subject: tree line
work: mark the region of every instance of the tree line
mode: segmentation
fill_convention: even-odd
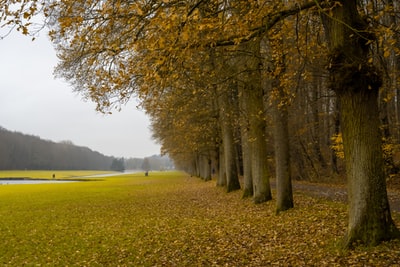
[[[37,136],[29,135],[18,132],[8,130],[0,126],[0,170],[22,170],[26,169],[31,170],[111,170],[115,171],[134,170],[154,170],[161,171],[174,169],[173,163],[168,156],[163,156],[155,155],[143,158],[118,158],[111,156],[106,156],[89,148],[75,145],[70,141],[55,142],[48,140],[44,140]]]
[[[76,146],[70,141],[55,142],[42,139],[36,136],[23,134],[18,132],[13,132],[0,127],[0,169],[5,170],[22,170],[26,169],[31,170],[110,170],[114,158],[92,150],[86,147]]]
[[[153,156],[142,158],[131,158],[125,159],[125,168],[129,170],[134,170],[155,171],[163,171],[176,169],[172,161],[168,156],[152,155]]]
[[[77,92],[97,103],[97,110],[104,112],[120,107],[132,97],[139,97],[143,108],[151,118],[154,138],[160,142],[163,152],[169,154],[177,166],[208,181],[215,174],[218,186],[224,186],[228,192],[242,188],[244,197],[252,197],[256,204],[273,199],[269,178],[276,177],[276,195],[277,213],[293,208],[292,178],[318,180],[325,177],[346,176],[348,182],[349,202],[349,223],[343,246],[351,247],[355,241],[372,245],[400,236],[392,219],[386,191],[386,180],[398,170],[399,120],[400,115],[398,86],[399,24],[400,5],[398,1],[349,0],[291,1],[196,0],[134,1],[109,0],[47,1],[25,0],[21,9],[3,9],[0,18],[7,24],[26,34],[30,31],[29,19],[39,11],[43,12],[60,60],[55,73],[70,82]]]

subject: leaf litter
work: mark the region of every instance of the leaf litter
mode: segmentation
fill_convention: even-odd
[[[77,193],[69,202],[50,199],[46,210],[46,202],[43,208],[23,211],[29,204],[20,201],[19,211],[7,217],[7,208],[0,209],[0,233],[4,242],[0,246],[0,265],[5,266],[31,265],[40,266],[397,266],[400,262],[400,242],[396,240],[384,243],[374,248],[359,247],[352,251],[342,251],[337,246],[345,232],[347,220],[347,205],[341,203],[313,197],[303,193],[294,193],[295,208],[275,216],[275,201],[255,205],[250,199],[241,199],[241,191],[227,193],[212,182],[206,182],[178,173],[173,173],[174,177],[164,175],[161,180],[156,177],[146,177],[152,182],[134,182],[125,179],[113,181],[114,190],[104,190],[105,182],[98,183],[98,192],[95,188]],[[396,212],[393,217],[398,222],[400,218]],[[34,201],[37,196],[31,195],[28,200]],[[85,194],[84,198],[79,198],[78,194]]]

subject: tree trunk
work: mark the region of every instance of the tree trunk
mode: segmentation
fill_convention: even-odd
[[[204,157],[203,160],[204,175],[203,178],[205,181],[210,181],[212,178],[212,162],[211,157],[209,152],[208,155],[209,156],[202,156]]]
[[[242,120],[241,130],[242,142],[243,174],[243,193],[242,197],[245,198],[252,197],[253,195],[253,181],[251,169],[251,153],[250,146],[248,140],[248,123]]]
[[[275,103],[273,107],[274,111],[274,132],[276,171],[276,182],[277,206],[276,211],[277,213],[293,208],[293,201],[292,186],[290,170],[290,159],[289,144],[288,121],[288,111],[286,106],[279,107],[278,103]]]
[[[288,110],[290,101],[290,97],[281,82],[284,78],[283,76],[286,71],[286,67],[285,54],[282,48],[286,39],[282,38],[278,38],[270,37],[268,43],[269,47],[266,46],[264,50],[269,52],[266,57],[265,68],[269,70],[268,77],[265,81],[265,89],[269,92],[272,103],[272,111],[274,127],[273,126],[274,136],[275,158],[276,190],[277,198],[276,209],[276,213],[293,208],[293,200],[291,176],[289,140],[288,119]],[[281,31],[281,25],[278,25],[273,31],[272,36],[279,36],[279,31]]]
[[[198,152],[196,150],[195,155],[195,176],[197,177],[201,177],[201,169],[200,156]]]
[[[240,184],[239,182],[236,161],[236,154],[232,128],[227,121],[223,127],[223,139],[224,153],[226,176],[226,182],[227,192],[229,192],[240,189]]]
[[[368,245],[375,245],[382,241],[390,239],[396,231],[395,225],[392,220],[387,196],[385,178],[383,168],[381,133],[379,127],[380,123],[377,99],[377,90],[370,90],[352,91],[350,90],[340,95],[342,128],[348,180],[349,212],[349,224],[345,243],[347,247],[354,242],[359,240]]]
[[[367,245],[375,245],[384,240],[388,240],[398,235],[398,231],[391,217],[387,194],[383,164],[378,104],[378,92],[382,82],[379,74],[374,66],[368,62],[369,45],[367,41],[374,37],[367,31],[367,24],[361,19],[357,9],[357,0],[343,0],[332,8],[331,15],[322,17],[328,40],[331,55],[329,65],[331,87],[338,96],[340,103],[342,129],[349,197],[349,223],[344,245],[347,247],[352,246],[354,242],[359,241]]]
[[[316,157],[322,169],[325,169],[327,165],[324,157],[321,150],[320,137],[321,133],[320,106],[319,108],[320,102],[319,100],[320,96],[320,87],[319,80],[315,77],[319,74],[313,73],[313,89],[311,93],[312,100],[311,107],[312,116],[313,124],[312,122],[313,128],[311,132],[311,136],[312,144],[314,151]]]
[[[272,199],[269,179],[270,177],[267,162],[267,146],[265,132],[266,127],[264,105],[264,91],[262,85],[260,67],[261,63],[260,46],[260,41],[256,39],[240,45],[239,52],[238,68],[243,71],[239,78],[242,82],[239,86],[239,99],[248,119],[248,134],[247,141],[249,146],[251,165],[251,173],[253,180],[254,203],[261,203]],[[244,158],[243,161],[249,160]]]
[[[239,101],[240,114],[241,114],[240,122],[241,138],[242,151],[243,173],[243,193],[242,197],[244,198],[253,197],[253,180],[251,166],[251,148],[248,137],[249,126],[249,122],[248,117],[246,113],[247,107],[245,101]]]
[[[227,192],[229,192],[240,189],[239,177],[237,163],[237,155],[236,148],[234,140],[234,133],[233,129],[232,120],[229,118],[232,113],[232,110],[230,110],[232,107],[229,94],[231,92],[226,91],[221,93],[219,97],[220,116],[221,124],[222,140],[224,160],[224,165],[226,177],[226,182]]]
[[[218,167],[218,171],[217,186],[221,186],[222,187],[226,186],[226,170],[225,165],[224,148],[222,144],[219,147],[219,156]]]
[[[265,202],[272,199],[272,198],[269,180],[270,177],[267,162],[267,147],[265,133],[265,123],[264,116],[261,115],[264,108],[263,105],[263,92],[257,88],[248,88],[244,90],[248,91],[248,103],[253,103],[249,109],[250,113],[249,141],[251,156],[251,168],[253,180],[254,202],[259,203]]]

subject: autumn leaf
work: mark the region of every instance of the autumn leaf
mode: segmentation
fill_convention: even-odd
[[[388,266],[400,260],[400,241],[386,242],[374,248],[359,248],[353,251],[341,251],[336,246],[345,230],[346,204],[333,202],[317,197],[312,197],[302,190],[295,193],[296,208],[276,216],[274,202],[254,205],[250,199],[242,200],[240,191],[227,194],[213,182],[208,183],[180,172],[153,172],[146,178],[143,173],[109,178],[99,181],[53,185],[21,186],[0,186],[0,200],[4,205],[0,206],[2,242],[0,248],[3,263],[12,266],[20,266],[27,262],[33,265],[63,266],[68,265],[104,266],[117,264],[121,266],[221,266],[229,265],[256,266],[274,265],[283,266],[318,266],[351,265]],[[396,222],[400,219],[399,215],[395,213]]]

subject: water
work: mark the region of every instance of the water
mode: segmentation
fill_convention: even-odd
[[[25,179],[27,180],[19,179],[0,179],[0,185],[19,184],[43,184],[60,183],[64,183],[75,182],[79,182],[77,181],[54,180],[43,180]]]
[[[117,176],[129,174],[133,174],[143,172],[144,174],[144,171],[140,170],[125,170],[124,172],[116,173],[112,173],[98,174],[85,176],[75,177],[76,178],[89,178],[104,177]]]

